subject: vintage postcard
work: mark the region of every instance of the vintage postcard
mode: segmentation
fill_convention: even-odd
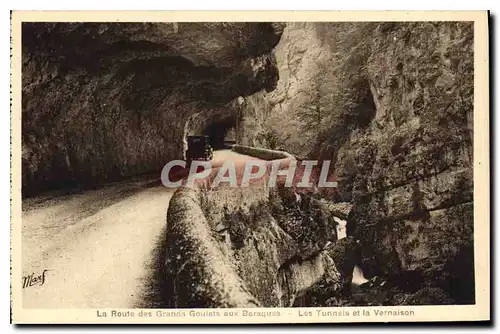
[[[57,324],[300,323],[490,321],[490,255],[488,11],[369,12],[287,11],[265,12],[85,11],[13,11],[11,17],[11,139],[11,302],[13,324]]]

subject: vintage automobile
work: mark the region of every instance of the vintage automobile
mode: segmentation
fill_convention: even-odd
[[[188,136],[187,141],[188,147],[186,153],[186,159],[189,163],[189,161],[202,159],[207,161],[213,159],[213,150],[210,144],[209,140],[209,136]]]

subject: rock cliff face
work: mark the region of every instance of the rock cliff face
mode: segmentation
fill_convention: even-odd
[[[203,199],[190,194],[186,206],[196,207],[197,214],[206,218],[205,231],[191,224],[187,230],[172,224],[173,232],[194,252],[207,235],[213,242],[205,251],[217,261],[233,261],[237,264],[215,273],[223,278],[227,269],[238,278],[229,289],[240,296],[229,305],[339,305],[339,301],[321,300],[329,287],[336,296],[355,265],[360,267],[367,278],[383,277],[396,286],[399,296],[415,293],[409,303],[439,302],[474,303],[472,134],[473,126],[473,24],[465,22],[353,23],[288,23],[284,25],[268,23],[125,23],[121,24],[35,23],[23,25],[22,166],[24,196],[61,185],[94,184],[161,170],[168,160],[182,158],[186,134],[223,132],[237,125],[239,144],[285,150],[297,156],[331,160],[339,186],[332,201],[351,202],[346,241],[336,242],[335,227],[311,210],[295,218],[297,204],[285,205],[286,194],[273,201],[270,194],[261,194],[252,207],[244,204],[246,195],[233,207],[217,207],[233,198]],[[192,286],[191,302],[200,301],[197,286]],[[209,265],[196,269],[202,277],[212,270]],[[179,207],[171,209],[184,220],[188,218]],[[197,238],[194,244],[183,237],[191,232]],[[207,283],[206,290],[219,293],[216,286]],[[182,252],[174,244],[171,253]],[[247,280],[243,290],[240,278]]]
[[[270,52],[279,40],[282,29],[281,25],[268,23],[124,23],[117,24],[95,23],[24,23],[23,28],[22,78],[23,84],[22,103],[22,169],[24,194],[29,195],[50,187],[98,183],[161,170],[166,161],[182,157],[183,144],[182,140],[188,119],[196,113],[203,115],[197,120],[201,124],[207,119],[223,119],[232,113],[230,103],[234,98],[273,88],[277,79],[277,72]],[[202,126],[190,124],[197,131]]]
[[[448,291],[457,302],[470,302],[474,301],[473,256],[473,175],[472,166],[473,72],[472,25],[463,23],[435,24],[412,24],[402,29],[394,26],[382,27],[375,36],[375,46],[382,51],[369,56],[367,72],[376,108],[373,118],[365,134],[350,135],[342,160],[355,161],[358,170],[353,179],[353,200],[358,208],[351,220],[351,231],[366,243],[363,259],[364,270],[371,275],[381,274],[398,275],[402,272],[414,272],[416,277],[422,276],[423,282],[431,282]],[[382,259],[392,266],[379,265]],[[339,167],[339,176],[344,171]]]
[[[291,154],[334,160],[340,201],[350,201],[354,206],[348,221],[348,235],[360,240],[362,252],[360,265],[367,277],[383,276],[405,285],[410,292],[428,285],[442,289],[458,303],[474,302],[472,129],[473,109],[473,25],[465,22],[421,22],[415,23],[289,23],[274,51],[279,71],[277,89],[269,93],[262,92],[246,97],[239,110],[245,117],[245,143],[270,147],[285,147]]]
[[[323,65],[332,64],[333,58],[331,50],[323,46],[323,42],[317,37],[317,25],[313,23],[288,23],[279,42],[274,51],[279,73],[279,79],[275,90],[269,92],[261,91],[247,97],[238,105],[243,117],[243,127],[242,144],[254,146],[263,146],[273,148],[284,148],[296,155],[303,155],[310,150],[313,143],[308,139],[313,139],[308,130],[298,136],[297,131],[301,131],[304,119],[300,116],[300,112],[314,100],[316,86],[321,84],[320,79]],[[331,72],[326,74],[331,77]]]

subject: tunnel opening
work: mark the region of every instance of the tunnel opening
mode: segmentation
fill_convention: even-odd
[[[233,117],[229,117],[212,123],[205,127],[202,134],[208,136],[210,144],[214,150],[218,150],[226,148],[228,144],[235,143],[236,141],[236,119]]]

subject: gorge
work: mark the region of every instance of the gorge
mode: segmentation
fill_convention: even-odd
[[[22,189],[26,200],[62,188],[99,189],[102,185],[152,174],[159,179],[162,168],[170,160],[183,159],[188,135],[206,134],[217,150],[229,138],[246,147],[245,156],[262,155],[261,149],[285,151],[299,160],[329,160],[339,187],[327,191],[307,190],[300,194],[302,204],[289,189],[264,192],[259,188],[240,194],[238,189],[214,193],[177,191],[169,205],[168,219],[173,219],[189,206],[204,221],[203,235],[214,241],[206,248],[232,261],[224,264],[236,276],[231,289],[250,304],[266,306],[309,306],[471,304],[475,303],[473,235],[473,24],[466,22],[336,22],[238,23],[183,22],[177,23],[23,23],[22,61]],[[185,227],[170,231],[167,225],[170,254],[186,255],[180,244]],[[190,299],[181,301],[167,288],[169,306],[189,305]],[[167,272],[183,265],[167,255]],[[194,270],[186,273],[201,281],[209,278]],[[174,273],[164,283],[174,287]],[[220,306],[213,300],[203,300],[209,306]]]

